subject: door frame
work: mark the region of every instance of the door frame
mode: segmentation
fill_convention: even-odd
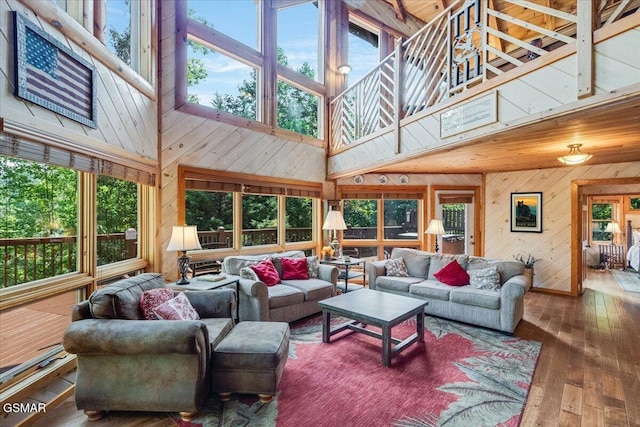
[[[429,191],[429,203],[428,216],[424,218],[424,225],[429,224],[430,219],[435,218],[436,202],[436,191],[460,190],[473,192],[474,220],[474,256],[482,256],[484,252],[484,224],[482,219],[484,218],[484,205],[480,186],[462,186],[440,185],[431,185]],[[426,249],[432,252],[435,250],[434,239],[430,239]],[[427,210],[425,208],[425,216]]]

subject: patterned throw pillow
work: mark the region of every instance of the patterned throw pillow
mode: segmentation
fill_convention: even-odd
[[[394,259],[390,259],[386,260],[384,264],[386,271],[386,275],[389,276],[403,277],[407,277],[408,275],[407,269],[405,264],[403,258],[396,258]]]
[[[278,273],[271,259],[266,259],[258,263],[249,267],[256,273],[260,280],[268,286],[272,286],[277,284],[281,281]]]
[[[255,281],[259,281],[260,280],[258,276],[255,272],[254,270],[249,267],[244,267],[240,269],[239,274],[241,278],[247,279]]]
[[[480,289],[498,291],[500,290],[500,277],[496,265],[488,268],[483,269],[471,270],[467,272],[470,278],[470,285],[475,288]]]
[[[317,256],[309,256],[308,258],[307,256],[307,261],[308,273],[309,279],[317,279],[319,275],[319,268],[320,264],[319,260]]]
[[[184,293],[180,292],[176,297],[156,307],[153,311],[160,319],[169,320],[197,320],[201,318],[199,316]]]
[[[174,296],[173,291],[168,288],[157,288],[145,291],[144,291],[140,299],[140,306],[145,320],[157,320],[160,318],[152,311],[158,306],[167,301],[171,300]]]

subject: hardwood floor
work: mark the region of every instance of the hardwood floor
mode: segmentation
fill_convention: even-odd
[[[623,292],[609,272],[590,271],[587,278],[584,295],[576,298],[529,292],[525,298],[525,317],[516,330],[515,336],[543,342],[541,354],[534,376],[527,404],[520,426],[623,426],[640,427],[640,293]],[[65,426],[132,426],[145,425],[161,427],[175,425],[165,414],[113,413],[107,419],[89,423],[81,412],[76,410],[73,399],[69,399],[34,425],[46,427]]]

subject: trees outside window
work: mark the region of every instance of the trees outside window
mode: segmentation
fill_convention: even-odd
[[[612,220],[612,203],[592,203],[591,207],[592,229],[591,237],[593,242],[607,242],[611,241],[611,232],[605,232],[606,227]]]
[[[312,230],[313,218],[313,204],[311,198],[303,197],[287,197],[285,203],[285,210],[286,242],[301,242],[313,240]]]
[[[348,229],[343,233],[344,239],[377,239],[377,219],[378,205],[377,200],[370,200],[350,199],[344,201],[343,205],[344,209],[344,217]]]
[[[189,225],[196,225],[201,243],[204,249],[212,249],[229,247],[233,247],[233,230],[234,192],[228,192],[188,190],[185,195],[185,211],[186,223]]]

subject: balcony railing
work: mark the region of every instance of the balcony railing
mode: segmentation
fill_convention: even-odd
[[[502,12],[491,7],[494,3],[477,0],[454,2],[439,15],[405,42],[396,45],[396,50],[370,72],[333,100],[331,114],[331,148],[332,152],[369,137],[384,129],[393,129],[400,126],[400,120],[414,115],[477,84],[503,74],[509,70],[517,68],[562,46],[576,42],[578,20],[577,13],[578,3],[583,3],[580,7],[591,7],[591,3],[576,0],[574,4],[561,3],[565,10],[559,10],[522,0],[504,0],[511,5]],[[629,13],[640,11],[637,4],[631,1],[600,0],[594,21],[599,26],[606,26]],[[513,37],[504,30],[505,26],[520,28],[521,38]],[[532,17],[527,22],[521,18],[524,12]]]

